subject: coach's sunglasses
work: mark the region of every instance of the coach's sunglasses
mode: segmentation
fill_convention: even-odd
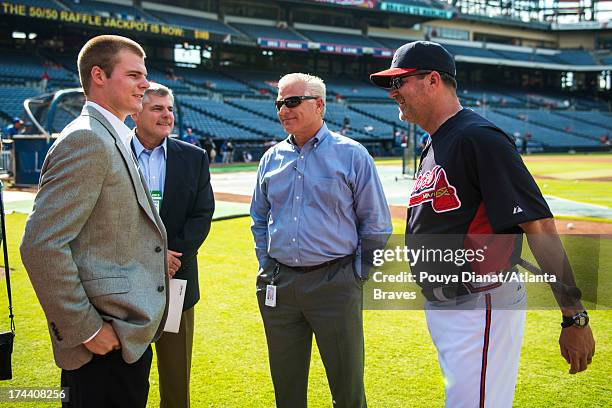
[[[294,108],[298,106],[305,100],[311,100],[319,98],[315,96],[292,96],[281,100],[277,100],[276,99],[275,104],[277,111],[281,111],[280,110],[284,104],[287,108]]]
[[[414,76],[424,76],[429,74],[434,71],[427,71],[423,72],[419,72],[411,74],[404,75],[391,78],[390,82],[390,86],[391,85],[389,89],[392,90],[399,91],[401,87],[402,87],[404,83],[403,78],[406,78]]]

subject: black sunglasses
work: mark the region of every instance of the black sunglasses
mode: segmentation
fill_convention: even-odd
[[[390,80],[390,89],[398,91],[403,85],[404,82],[403,79],[404,78],[415,76],[424,76],[429,74],[434,71],[427,71],[425,72],[421,72],[394,77]]]
[[[281,100],[277,100],[276,99],[275,104],[277,111],[281,111],[280,110],[284,104],[287,108],[294,108],[298,106],[305,100],[311,100],[319,98],[315,96],[292,96]]]

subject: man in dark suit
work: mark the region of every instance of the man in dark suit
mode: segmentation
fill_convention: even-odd
[[[189,386],[194,325],[194,306],[199,299],[197,252],[209,232],[214,208],[214,199],[210,181],[208,157],[203,149],[168,137],[174,126],[174,100],[171,90],[161,84],[151,83],[143,98],[143,111],[132,116],[136,126],[132,140],[132,147],[168,234],[168,244],[169,276],[187,280],[186,292],[179,332],[173,333],[165,332],[156,344],[160,389],[161,407],[190,407]]]
[[[33,210],[28,219],[20,249],[22,260],[46,316],[56,363],[61,369],[61,385],[69,388],[69,402],[63,406],[88,408],[123,407],[146,407],[149,387],[148,379],[152,357],[151,342],[158,338],[164,326],[167,303],[167,250],[166,231],[130,152],[129,129],[123,122],[128,115],[140,111],[144,92],[149,86],[142,47],[126,37],[103,35],[89,40],[79,52],[78,68],[86,99],[81,115],[67,126],[49,150],[41,171],[40,183]]]

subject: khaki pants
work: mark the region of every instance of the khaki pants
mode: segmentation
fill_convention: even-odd
[[[192,351],[194,330],[194,307],[182,312],[179,333],[174,333],[164,332],[162,336],[155,344],[159,377],[160,403],[160,408],[186,408],[190,407],[190,378]]]

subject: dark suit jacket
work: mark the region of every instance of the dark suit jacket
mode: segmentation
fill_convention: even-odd
[[[174,277],[188,280],[183,310],[186,310],[194,306],[200,298],[198,279],[197,251],[209,233],[215,204],[210,180],[209,163],[205,150],[190,144],[170,138],[167,139],[167,152],[166,173],[162,205],[160,211],[161,218],[167,231],[169,249],[184,253],[180,259],[182,264]]]

